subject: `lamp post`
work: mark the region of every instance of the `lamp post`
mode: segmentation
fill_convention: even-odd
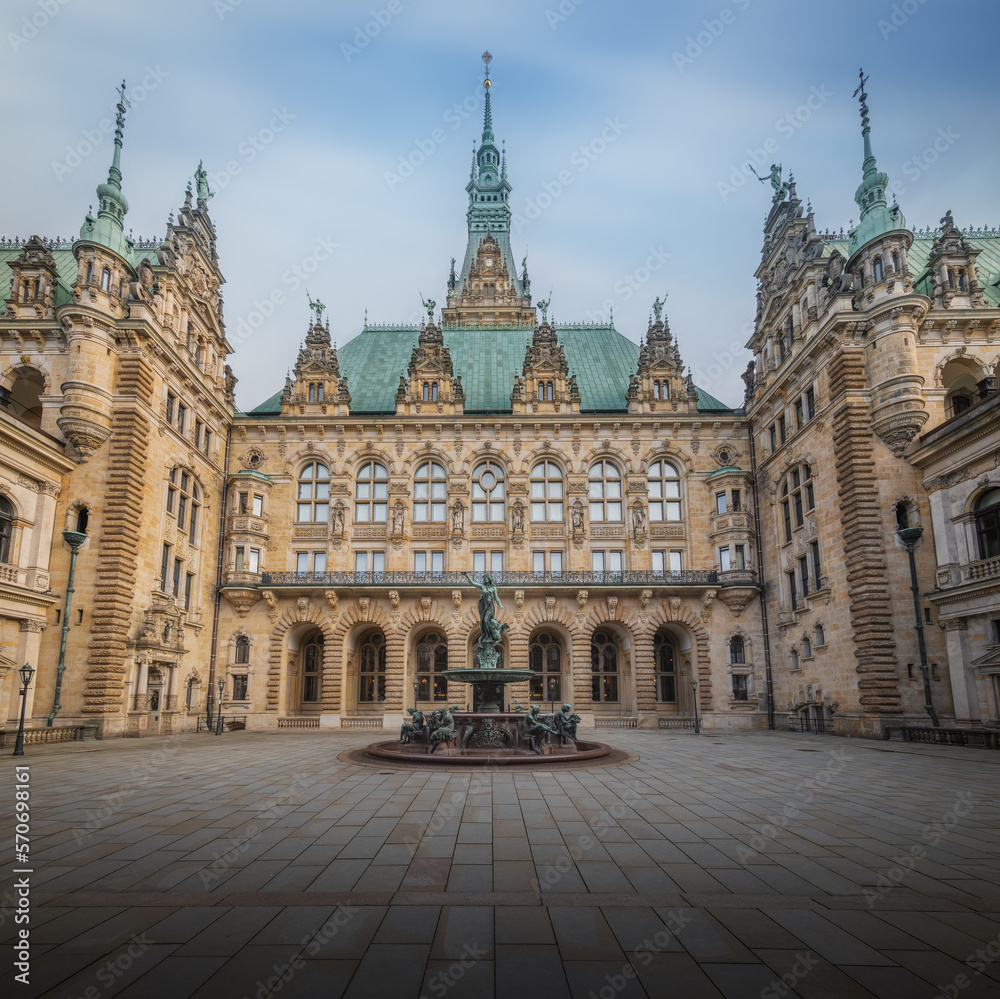
[[[218,706],[216,730],[215,735],[222,735],[222,724],[223,720],[222,711],[223,706],[222,702],[225,683],[225,678],[221,678],[217,681],[218,693]]]
[[[694,720],[694,733],[699,735],[701,730],[698,713],[697,696],[697,688],[698,684],[696,679],[692,679],[691,683],[691,687],[693,695],[695,719]]]
[[[35,670],[26,662],[19,671],[20,678],[23,686],[21,692],[22,701],[19,726],[14,750],[12,755],[17,756],[24,756],[24,731],[26,700],[27,691]]]
[[[60,698],[62,679],[66,668],[65,663],[65,657],[68,635],[70,628],[70,614],[74,584],[76,559],[80,548],[87,538],[87,534],[77,531],[66,530],[62,532],[63,539],[70,546],[71,556],[65,599],[55,691],[52,710],[47,719],[47,727],[52,727],[54,719],[61,707]]]
[[[925,708],[935,728],[940,726],[932,701],[932,694],[929,680],[927,660],[915,562],[914,549],[923,532],[923,528],[919,526],[899,528],[895,533],[908,552],[912,594],[920,659],[920,671],[922,676],[925,699]]]
[[[555,679],[551,676],[548,680],[550,700],[550,709],[552,714],[554,715],[555,683]]]

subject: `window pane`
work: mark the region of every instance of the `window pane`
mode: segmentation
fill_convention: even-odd
[[[383,500],[388,498],[388,487],[387,483],[380,482],[376,482],[374,488],[374,498],[377,500]]]
[[[368,504],[356,504],[355,513],[355,518],[356,522],[368,522],[370,517],[370,508]]]
[[[562,481],[549,482],[548,493],[550,499],[561,499],[563,495]]]
[[[652,571],[655,573],[664,573],[664,553],[661,551],[654,551],[652,554]]]
[[[414,492],[414,499],[425,500],[429,497],[429,484],[426,482],[421,482],[419,481],[415,483]]]
[[[481,573],[485,572],[485,552],[475,552],[473,559],[473,569],[474,573]]]
[[[375,503],[373,506],[373,514],[372,518],[374,522],[386,522],[387,518],[387,504],[383,503]]]
[[[441,573],[444,571],[443,558],[443,552],[433,552],[431,556],[431,564],[432,572],[437,573]]]
[[[356,498],[359,500],[367,500],[371,498],[371,487],[370,483],[358,482],[356,489]]]
[[[435,522],[445,522],[446,518],[446,505],[443,503],[433,503],[431,506],[431,519]]]
[[[622,494],[622,489],[620,480],[614,480],[606,481],[606,495],[610,498],[620,498]]]
[[[669,498],[680,498],[680,483],[677,481],[668,481],[664,483],[664,495]]]
[[[502,573],[503,569],[503,552],[491,552],[491,573],[495,574]]]
[[[562,572],[562,552],[552,552],[550,555],[550,564],[552,573],[554,574]]]
[[[682,567],[682,553],[678,551],[672,551],[670,554],[670,570],[672,571],[680,572]]]
[[[532,499],[545,498],[545,482],[537,482],[533,481],[530,486],[530,495]]]
[[[607,502],[607,519],[610,521],[622,521],[622,504],[619,502]]]
[[[373,572],[378,573],[384,572],[385,554],[382,552],[374,552],[372,558],[372,563]]]
[[[314,520],[318,523],[324,523],[328,521],[329,517],[329,506],[325,503],[317,503],[315,506],[315,515]]]
[[[319,552],[314,555],[314,571],[317,573],[324,573],[326,570],[326,553]]]
[[[498,522],[502,523],[504,519],[503,504],[501,503],[490,503],[490,522]]]
[[[303,504],[299,503],[297,509],[297,522],[308,522],[311,518],[311,504]]]
[[[666,505],[667,515],[666,519],[669,521],[677,521],[681,520],[681,506],[679,502],[668,502]]]
[[[592,571],[597,572],[603,572],[605,563],[603,552],[592,552]]]
[[[612,573],[620,573],[622,570],[622,556],[621,552],[610,552],[608,555],[609,568]]]
[[[533,552],[533,571],[536,573],[544,573],[545,569],[545,552]]]
[[[651,521],[663,521],[663,503],[658,501],[649,502],[649,516]]]
[[[604,521],[604,510],[602,502],[592,502],[589,504],[590,508],[590,517],[591,521]]]
[[[308,572],[308,554],[303,552],[297,553],[296,560],[296,571],[299,573],[304,573]]]
[[[357,552],[355,558],[355,571],[359,573],[363,573],[367,572],[367,552]]]
[[[563,508],[561,502],[548,504],[548,520],[558,522],[563,520]]]
[[[533,521],[545,521],[545,502],[534,502],[530,504],[530,519]]]

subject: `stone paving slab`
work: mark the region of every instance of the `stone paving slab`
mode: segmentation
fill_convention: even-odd
[[[343,754],[368,740],[353,732],[241,733],[30,747],[32,798],[32,983],[4,995],[139,999],[337,997],[613,997],[912,997],[1000,995],[1000,806],[995,791],[1000,753],[880,744],[784,733],[621,733],[610,741],[639,758],[617,767],[527,772],[396,770],[350,762]],[[0,869],[0,944],[14,940],[10,865]],[[0,803],[0,841],[9,843],[13,810]],[[11,780],[13,761],[0,759],[0,778]]]

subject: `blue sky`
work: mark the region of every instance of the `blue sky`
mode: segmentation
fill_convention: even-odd
[[[960,225],[998,225],[995,40],[1000,17],[996,4],[939,0],[826,4],[759,0],[673,4],[600,0],[508,0],[503,5],[410,0],[329,3],[310,0],[179,0],[137,3],[106,0],[5,0],[1,17],[0,101],[7,140],[1,164],[0,234],[75,235],[111,160],[111,135],[100,124],[113,117],[114,88],[124,76],[132,94],[122,167],[134,235],[159,236],[200,159],[212,178],[228,330],[251,330],[232,357],[241,408],[251,408],[279,388],[307,327],[306,289],[329,305],[333,335],[341,345],[359,332],[366,308],[371,322],[416,321],[422,293],[443,303],[449,260],[464,253],[469,159],[482,124],[482,51],[492,51],[494,127],[507,146],[517,260],[527,251],[535,298],[552,293],[552,313],[558,321],[604,319],[613,306],[616,328],[636,341],[645,330],[652,299],[668,290],[667,317],[699,385],[733,405],[740,403],[761,235],[771,192],[740,168],[770,140],[760,171],[775,159],[794,172],[800,197],[812,200],[818,228],[839,228],[858,216],[852,196],[861,176],[861,138],[855,91],[859,65],[868,73],[874,150],[910,225],[934,225],[949,207]]]

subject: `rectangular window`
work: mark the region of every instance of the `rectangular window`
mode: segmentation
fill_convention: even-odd
[[[235,701],[242,701],[247,700],[248,682],[248,676],[244,674],[232,676],[233,681],[232,698]]]
[[[234,568],[236,572],[241,572],[244,570],[245,556],[245,550],[244,546],[237,546],[234,550]]]
[[[189,533],[189,543],[193,545],[197,543],[198,512],[199,508],[197,504],[192,503],[190,512]]]
[[[777,449],[777,444],[776,425],[772,425],[769,429],[770,450],[773,452]]]
[[[200,449],[202,442],[202,437],[204,430],[204,426],[199,418],[195,418],[194,433],[195,447]]]
[[[535,551],[532,556],[533,568],[533,573],[541,575],[545,573],[545,551]]]
[[[553,575],[562,575],[563,552],[549,552],[550,564],[550,570]]]
[[[238,495],[238,514],[248,514],[248,493],[244,492],[240,492]]]
[[[652,551],[652,572],[657,575],[662,575],[665,570],[665,552],[661,551]]]
[[[368,556],[367,552],[356,552],[355,559],[355,572],[358,574],[365,574],[368,570]]]
[[[817,590],[822,587],[821,576],[821,565],[819,547],[819,543],[815,541],[810,544],[813,567],[814,578]]]
[[[731,489],[731,508],[733,512],[742,512],[742,504],[741,489]]]
[[[726,547],[719,548],[720,566],[722,572],[727,572],[731,570],[731,564],[730,549]]]
[[[621,551],[594,551],[592,555],[592,566],[595,573],[603,574],[607,573],[608,578],[620,577],[623,570],[623,555]]]
[[[183,403],[178,403],[177,408],[176,428],[182,435],[185,431],[186,426],[187,408]]]
[[[594,551],[592,554],[592,571],[596,574],[603,574],[605,570],[605,553],[602,551]]]
[[[190,610],[191,606],[192,592],[193,581],[194,577],[192,573],[186,573],[185,586],[184,606],[185,610]]]
[[[780,415],[778,421],[778,426],[780,441],[782,445],[786,442],[787,434],[787,430],[786,419],[784,415]]]
[[[169,424],[173,424],[175,416],[176,398],[172,393],[168,392],[166,399],[166,419]]]
[[[181,579],[183,567],[183,563],[181,559],[175,557],[173,571],[173,581],[172,592],[174,597],[180,596]]]
[[[176,490],[173,486],[169,486],[168,488],[166,508],[168,513],[173,513],[176,499]]]
[[[308,568],[309,554],[306,552],[298,552],[296,555],[296,573],[304,575],[308,573]]]
[[[815,392],[813,388],[810,388],[806,390],[805,399],[806,419],[811,420],[815,414]]]
[[[803,596],[808,595],[810,589],[809,584],[809,577],[808,560],[806,556],[802,556],[798,561],[800,586]]]
[[[791,541],[792,532],[790,514],[790,505],[788,500],[784,500],[782,505],[785,539],[786,543]]]
[[[746,567],[746,547],[741,544],[734,547],[734,568],[737,570],[744,570]]]
[[[503,555],[503,551],[491,551],[490,568],[491,574],[496,575],[502,574],[504,561]]]
[[[313,558],[313,571],[316,573],[321,574],[326,572],[326,552],[315,552]]]
[[[995,619],[991,621],[992,638],[991,636],[992,643],[996,644],[1000,644],[1000,619]]]
[[[795,402],[794,410],[795,414],[796,428],[797,430],[801,429],[805,422],[803,403],[801,399]]]
[[[385,552],[372,552],[372,571],[376,574],[383,574],[385,571]]]
[[[178,514],[177,519],[179,529],[184,529],[186,523],[187,507],[188,501],[186,497],[181,496],[178,505]]]
[[[254,516],[262,516],[263,508],[263,496],[258,494],[254,494],[252,504],[252,512]]]
[[[417,574],[422,575],[426,573],[427,569],[427,552],[413,552],[413,558],[414,572]]]
[[[789,595],[790,599],[790,606],[793,611],[797,609],[798,605],[797,601],[796,582],[794,570],[790,570],[786,574],[788,582]]]
[[[414,553],[414,572],[423,576],[429,569],[432,573],[439,574],[443,573],[444,567],[443,568],[444,552],[429,552],[419,551]]]
[[[814,493],[812,481],[808,481],[805,486],[806,498],[806,509],[811,511],[814,507]]]
[[[161,583],[160,587],[163,592],[168,592],[168,576],[171,547],[168,543],[164,543],[162,547],[161,574]]]
[[[719,515],[727,513],[727,494],[724,492],[720,492],[716,494],[716,511]]]
[[[803,509],[801,492],[796,492],[794,495],[795,519],[797,528],[803,526]]]
[[[748,701],[749,691],[748,674],[732,674],[732,687],[734,700],[743,701]]]
[[[482,551],[477,551],[473,553],[473,572],[477,574],[485,573],[486,569],[486,553]]]
[[[260,570],[260,557],[261,553],[259,549],[251,548],[249,549],[248,566],[248,571],[252,573],[258,573]]]
[[[202,451],[206,456],[210,456],[211,438],[211,433],[206,427],[203,432],[202,445]]]

